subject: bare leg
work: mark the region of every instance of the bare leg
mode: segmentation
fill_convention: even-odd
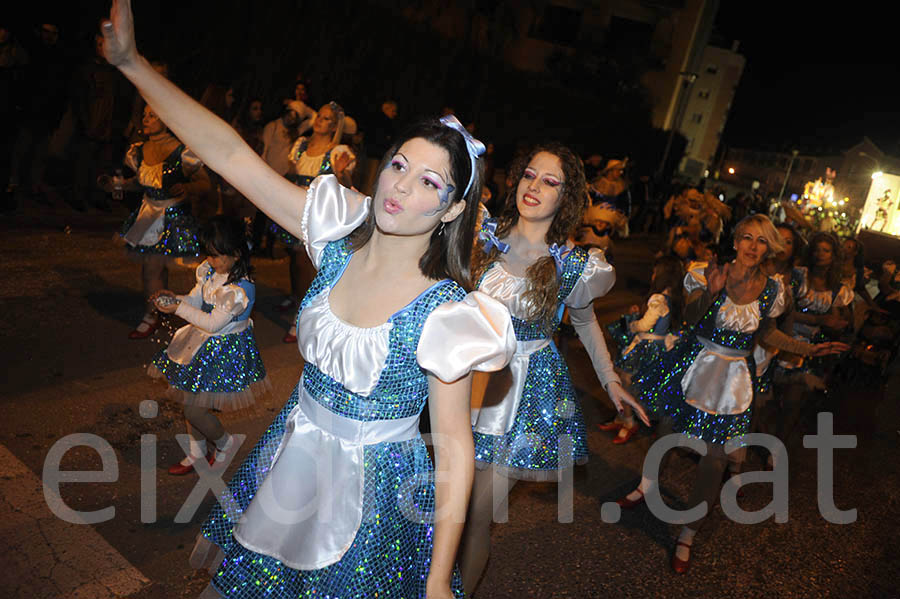
[[[498,474],[493,467],[483,470],[476,469],[468,512],[459,553],[458,560],[464,588],[469,596],[474,593],[486,567],[490,552],[490,525],[494,518],[495,505],[500,504],[505,508],[506,498],[517,481]]]

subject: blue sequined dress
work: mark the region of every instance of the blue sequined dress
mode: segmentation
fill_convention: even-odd
[[[126,219],[121,232],[129,250],[142,254],[158,254],[172,257],[199,256],[200,248],[196,230],[196,223],[192,215],[189,202],[169,197],[168,192],[173,185],[189,183],[193,175],[202,168],[202,161],[182,144],[170,153],[161,164],[149,165],[144,162],[144,141],[132,145],[126,153],[125,164],[135,172],[137,180],[144,194],[141,206]]]
[[[228,492],[207,518],[191,560],[194,565],[207,561],[215,545],[223,557],[210,583],[220,597],[285,599],[300,597],[345,598],[382,597],[424,598],[432,551],[434,498],[433,465],[418,429],[418,417],[427,400],[429,371],[445,381],[464,375],[472,368],[501,369],[514,351],[514,336],[503,306],[480,293],[468,294],[453,280],[438,281],[380,326],[362,329],[346,323],[333,314],[327,298],[351,260],[352,250],[345,236],[366,218],[370,199],[339,186],[333,176],[319,177],[310,188],[301,228],[306,246],[318,273],[302,303],[298,318],[298,343],[306,362],[297,389],[230,480]],[[279,510],[306,510],[313,506],[312,518],[283,519]],[[454,574],[452,588],[457,597],[464,596],[458,574]],[[493,325],[485,319],[485,313],[493,313]]]
[[[653,294],[648,300],[647,312],[639,319],[631,315],[627,315],[607,327],[619,348],[618,355],[614,363],[617,368],[631,376],[631,392],[636,396],[640,396],[641,390],[648,385],[653,383],[662,365],[663,358],[667,351],[671,350],[676,339],[671,333],[671,301],[666,294]],[[656,414],[658,405],[646,405],[651,414]]]
[[[294,167],[294,172],[286,175],[290,181],[299,186],[308,187],[315,178],[320,175],[333,173],[332,157],[345,152],[351,155],[351,164],[348,168],[352,170],[354,163],[355,157],[349,147],[343,144],[335,146],[322,155],[311,156],[306,152],[310,139],[302,135],[294,143],[289,153],[289,158]],[[300,240],[289,233],[276,223],[272,222],[270,226],[270,232],[281,242],[289,247],[300,246]]]
[[[255,338],[250,317],[255,300],[255,285],[246,279],[233,283],[227,283],[228,274],[217,274],[205,260],[196,270],[196,284],[188,295],[177,296],[180,301],[176,314],[190,323],[179,329],[166,349],[160,351],[153,359],[148,371],[154,378],[165,377],[173,391],[188,405],[202,406],[221,411],[232,411],[250,406],[258,396],[271,388]]]
[[[825,315],[834,308],[841,308],[850,305],[854,298],[854,290],[849,286],[843,283],[838,290],[815,290],[810,283],[808,268],[799,266],[792,269],[791,288],[793,292],[796,311],[800,313],[816,315]],[[817,377],[825,376],[827,357],[803,358],[799,364],[795,361],[780,360],[779,365],[787,375],[808,372]],[[831,340],[820,326],[801,323],[795,317],[794,326],[794,336],[803,341],[814,344],[826,342]]]
[[[654,383],[643,388],[640,399],[647,405],[658,405],[661,413],[673,419],[674,430],[708,442],[721,444],[750,432],[751,406],[756,384],[756,369],[752,353],[759,324],[766,317],[777,317],[785,310],[787,298],[780,278],[769,278],[758,298],[750,303],[739,305],[732,302],[723,289],[713,299],[711,306],[697,324],[688,330],[676,347],[664,356],[663,365]],[[685,287],[688,293],[707,286],[701,269],[689,270],[685,278]]]
[[[510,312],[518,347],[510,366],[512,381],[495,386],[496,377],[488,384],[480,409],[473,412],[476,466],[484,469],[490,465],[508,477],[526,480],[557,480],[560,469],[587,462],[588,452],[584,416],[565,361],[552,341],[552,333],[558,327],[565,307],[582,308],[589,306],[594,298],[605,295],[615,282],[615,269],[605,261],[603,250],[575,247],[564,256],[559,267],[558,309],[548,327],[538,319],[529,319],[530,306],[523,296],[527,286],[527,279],[509,274],[500,262],[492,264],[479,281],[478,288],[506,305]],[[610,378],[602,381],[616,380],[604,343],[602,351],[606,356]],[[595,324],[595,332],[603,345],[601,329]],[[485,226],[494,220],[486,218]]]

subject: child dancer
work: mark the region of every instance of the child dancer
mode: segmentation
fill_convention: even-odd
[[[607,328],[618,344],[621,352],[614,363],[626,388],[635,396],[639,396],[642,389],[658,371],[663,354],[674,347],[677,336],[671,333],[680,328],[683,299],[681,290],[684,277],[684,270],[680,259],[673,255],[665,255],[656,260],[653,271],[650,294],[643,314],[639,319],[640,308],[636,305],[621,319]],[[612,443],[625,444],[639,429],[630,406],[624,403],[622,415],[609,422],[598,425],[599,429],[605,431],[619,431]],[[649,412],[656,413],[656,405],[648,405]]]
[[[170,290],[162,290],[155,297],[155,303],[161,312],[178,315],[190,323],[177,331],[168,347],[157,354],[149,368],[149,374],[155,378],[166,378],[175,394],[183,401],[191,447],[189,456],[168,469],[171,475],[183,475],[192,472],[194,462],[205,457],[210,461],[223,458],[233,441],[213,412],[237,410],[252,405],[256,398],[271,388],[256,342],[250,317],[255,299],[255,287],[251,277],[250,254],[243,223],[220,215],[210,220],[201,230],[201,240],[209,257],[196,270],[196,285],[187,296],[175,296]],[[215,446],[207,448],[207,440]]]

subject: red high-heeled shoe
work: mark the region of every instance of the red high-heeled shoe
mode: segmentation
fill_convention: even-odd
[[[596,427],[598,430],[606,432],[611,431],[617,431],[623,427],[623,423],[619,421],[613,420],[605,423],[597,424]]]
[[[613,444],[623,444],[630,440],[639,430],[639,426],[640,425],[636,424],[631,428],[624,426],[621,428],[619,434],[612,440]],[[621,431],[625,431],[624,436]]]
[[[678,574],[683,574],[688,571],[690,563],[690,552],[687,560],[682,560],[677,557],[677,546],[683,546],[689,549],[693,546],[680,541],[676,541],[676,551],[673,555],[671,563],[673,570]]]
[[[639,488],[635,490],[641,495],[637,499],[633,500],[628,499],[627,495],[623,497],[615,502],[623,509],[632,509],[644,502],[645,498],[644,494]]]
[[[146,338],[152,335],[157,330],[160,325],[160,320],[158,317],[154,322],[142,320],[138,327],[142,324],[149,325],[146,331],[142,332],[136,328],[129,333],[128,338],[133,340]]]
[[[181,476],[189,474],[195,471],[193,462],[187,465],[178,462],[168,468],[168,474],[176,476]],[[210,466],[215,465],[215,450],[213,449],[206,454],[205,459]]]
[[[291,332],[287,332],[282,339],[282,343],[289,344],[296,343],[297,339],[296,335],[293,335],[289,333]]]

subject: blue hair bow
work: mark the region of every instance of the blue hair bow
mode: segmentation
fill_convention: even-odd
[[[496,247],[501,253],[507,253],[509,249],[509,244],[500,241],[496,235],[497,223],[495,219],[484,219],[478,238],[484,242],[482,250],[486,253],[490,253],[492,247]]]
[[[570,250],[567,245],[559,246],[556,242],[548,248],[549,253],[554,259],[558,276],[562,274],[563,270],[563,263]]]
[[[486,147],[482,142],[474,138],[465,128],[455,116],[448,115],[440,118],[440,122],[444,125],[458,131],[463,137],[465,141],[470,160],[471,170],[469,181],[463,193],[462,197],[466,196],[470,189],[474,180],[477,158],[486,152]]]

